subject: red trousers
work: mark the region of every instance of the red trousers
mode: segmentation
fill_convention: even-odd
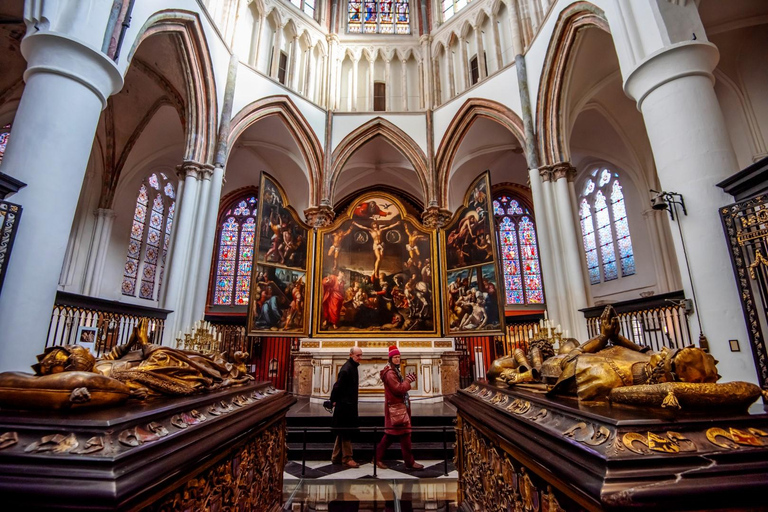
[[[385,458],[386,451],[393,442],[399,440],[405,465],[409,468],[413,466],[415,460],[412,453],[411,442],[411,432],[400,435],[385,434],[376,447],[377,460],[381,461]]]

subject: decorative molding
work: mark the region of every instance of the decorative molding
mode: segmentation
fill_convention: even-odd
[[[304,210],[304,214],[307,224],[315,228],[325,227],[331,224],[331,223],[335,217],[335,213],[329,205],[321,204],[320,206],[308,208]]]

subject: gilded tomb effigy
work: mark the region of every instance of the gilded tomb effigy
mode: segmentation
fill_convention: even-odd
[[[618,510],[632,508],[660,508],[668,510],[726,509],[752,509],[764,506],[768,469],[768,416],[762,404],[752,404],[762,395],[759,386],[743,382],[719,383],[715,358],[698,348],[667,349],[655,354],[621,336],[615,312],[608,306],[601,318],[601,334],[581,345],[568,338],[555,347],[545,337],[532,343],[527,353],[519,351],[493,362],[486,381],[477,381],[450,400],[458,409],[456,462],[460,475],[460,494],[463,510]]]

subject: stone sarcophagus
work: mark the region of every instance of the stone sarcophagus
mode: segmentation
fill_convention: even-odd
[[[588,405],[569,398],[547,398],[543,393],[522,389],[504,389],[478,381],[448,400],[458,409],[456,460],[460,481],[459,497],[463,511],[498,511],[623,510],[643,508],[662,510],[743,509],[762,509],[768,501],[768,415],[762,403],[754,404],[748,413],[719,412],[695,413],[603,404]]]
[[[182,398],[164,398],[107,409],[68,414],[51,412],[0,411],[0,494],[7,510],[145,510],[149,511],[196,510],[279,510],[282,497],[282,477],[285,458],[285,413],[296,400],[289,392],[275,390],[267,382],[232,387],[219,391]]]

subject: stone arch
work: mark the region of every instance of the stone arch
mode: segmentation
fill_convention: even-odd
[[[431,198],[431,182],[428,163],[425,153],[412,138],[397,126],[383,118],[377,117],[360,126],[345,137],[333,152],[331,164],[331,171],[324,181],[323,190],[323,201],[332,204],[332,199],[337,180],[347,161],[355,151],[376,136],[382,136],[407,158],[413,166],[419,179],[425,199]]]
[[[183,66],[186,75],[187,93],[184,124],[186,140],[184,160],[211,164],[215,153],[217,120],[218,110],[216,88],[212,61],[210,52],[198,13],[186,11],[159,11],[148,18],[135,40],[128,57],[129,64],[136,51],[142,42],[149,37],[160,34],[171,34],[177,38]]]
[[[441,207],[446,207],[448,203],[448,185],[450,178],[450,171],[457,151],[473,123],[479,118],[485,117],[507,128],[520,142],[522,147],[525,147],[524,125],[522,119],[514,112],[507,107],[492,100],[477,98],[471,98],[464,103],[452,120],[441,141],[436,153],[435,164],[437,179],[436,196],[429,199],[436,200]]]
[[[261,119],[275,115],[279,117],[286,125],[294,136],[305,162],[310,191],[309,206],[317,206],[320,195],[319,186],[321,182],[321,174],[323,166],[323,150],[319,140],[307,121],[300,111],[287,95],[267,97],[250,103],[234,116],[231,122],[231,128],[227,142],[228,151],[243,132],[250,126]]]
[[[550,40],[541,77],[537,99],[536,119],[538,138],[538,143],[542,165],[552,165],[556,163],[569,161],[570,153],[565,141],[567,131],[562,112],[569,61],[576,42],[578,32],[586,28],[595,27],[610,33],[607,20],[603,11],[591,3],[582,1],[572,4],[561,12]]]

